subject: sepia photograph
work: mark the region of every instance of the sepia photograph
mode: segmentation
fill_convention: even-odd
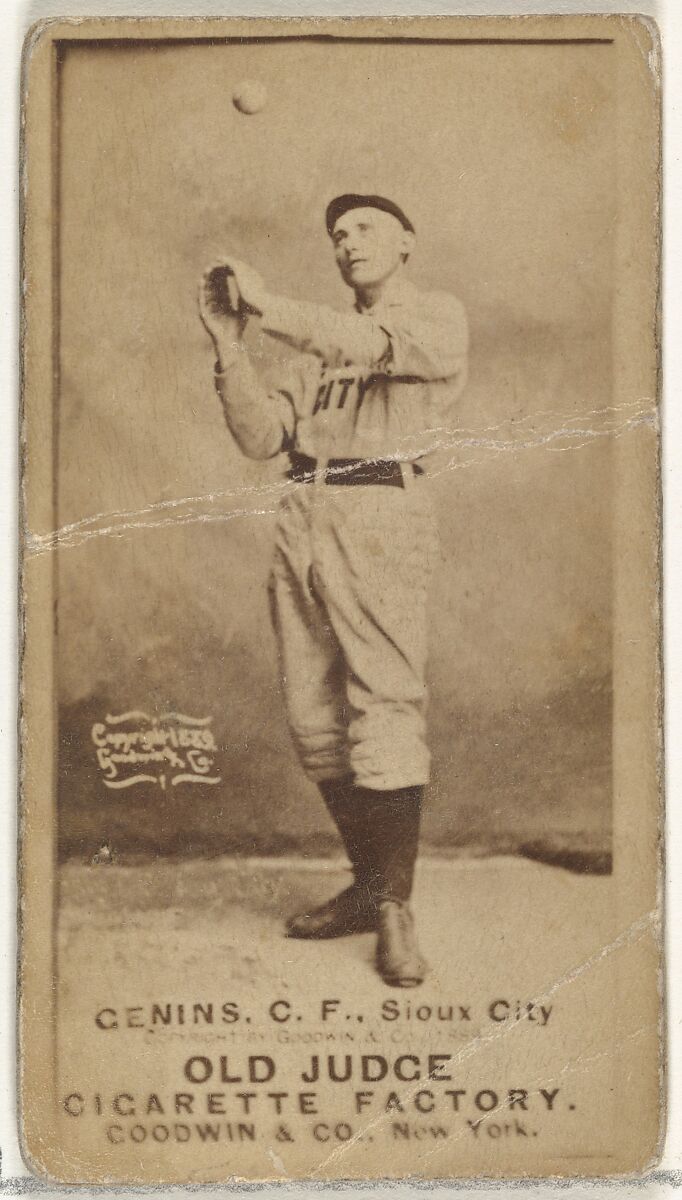
[[[37,1175],[74,1184],[619,1176],[653,1166],[665,1130],[661,1072],[658,306],[659,44],[648,18],[97,19],[40,23],[25,43],[23,99],[23,539],[21,1113],[24,1156]]]

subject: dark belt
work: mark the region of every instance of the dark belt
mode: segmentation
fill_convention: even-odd
[[[404,482],[401,465],[397,460],[384,459],[333,458],[328,460],[323,475],[324,483],[337,486],[356,485],[383,485],[404,488]],[[296,482],[314,482],[317,470],[317,460],[297,451],[291,451],[289,455],[291,465],[287,474],[288,478]],[[424,474],[423,468],[417,463],[410,464],[415,475]]]

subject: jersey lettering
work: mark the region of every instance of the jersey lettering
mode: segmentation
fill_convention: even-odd
[[[338,408],[341,409],[344,407],[349,388],[353,384],[354,380],[351,376],[351,378],[345,378],[338,381],[342,388],[338,401]]]
[[[317,395],[313,409],[313,416],[322,409],[326,410],[329,406],[331,390],[334,382],[333,380],[327,383],[322,382],[318,390]]]
[[[366,391],[378,379],[374,374],[367,377],[341,376],[323,380],[318,389],[312,412],[313,417],[320,411],[325,411],[331,407],[340,410],[344,409],[350,395],[349,409],[355,405],[356,411],[361,407]]]

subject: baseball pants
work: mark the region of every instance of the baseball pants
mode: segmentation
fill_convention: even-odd
[[[430,758],[425,739],[426,600],[428,583],[436,550],[435,528],[425,481],[414,477],[410,466],[404,468],[404,487],[369,485],[339,487],[320,481],[300,484],[282,501],[270,587],[271,610],[278,643],[281,678],[290,730],[306,774],[316,783],[352,776],[358,786],[379,790],[400,789],[428,782]]]

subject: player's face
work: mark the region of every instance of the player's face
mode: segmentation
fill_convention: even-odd
[[[332,235],[335,257],[344,281],[352,288],[361,290],[381,284],[395,272],[412,246],[412,235],[402,227],[401,223],[390,214],[374,208],[359,208],[348,211],[336,221]]]

